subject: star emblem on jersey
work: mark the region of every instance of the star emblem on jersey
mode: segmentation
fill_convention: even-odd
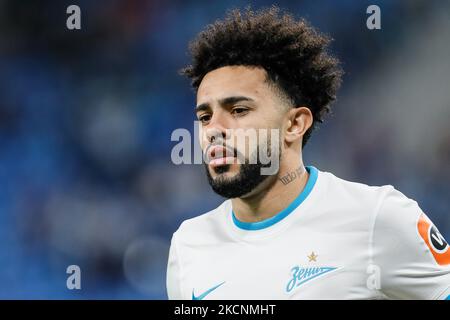
[[[318,260],[316,260],[318,256],[319,255],[317,255],[313,252],[315,251],[311,252],[311,254],[307,256],[309,260],[309,262],[313,262],[312,261],[316,262]]]

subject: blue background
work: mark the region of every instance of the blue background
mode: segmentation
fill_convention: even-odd
[[[341,59],[346,75],[333,112],[314,134],[304,151],[306,163],[345,179],[376,185],[390,184],[417,201],[446,238],[450,238],[449,198],[450,164],[450,96],[448,83],[450,46],[450,4],[443,1],[324,1],[133,1],[0,1],[0,298],[115,299],[165,299],[165,272],[170,237],[182,221],[212,209],[223,200],[210,190],[201,165],[173,165],[170,158],[172,131],[178,128],[193,130],[195,96],[187,81],[176,72],[188,62],[187,43],[206,25],[223,16],[227,9],[252,4],[254,9],[276,4],[307,20],[335,39],[331,49]],[[380,5],[382,29],[374,31],[366,29],[366,7],[371,4]],[[75,3],[81,7],[81,30],[71,31],[66,28],[66,7]],[[73,264],[81,266],[82,290],[68,290],[66,268]]]

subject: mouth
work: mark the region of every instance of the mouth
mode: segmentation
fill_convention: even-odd
[[[225,165],[229,165],[235,163],[236,161],[236,156],[235,151],[232,150],[223,146],[217,145],[211,145],[207,150],[207,162],[209,166],[213,168]]]

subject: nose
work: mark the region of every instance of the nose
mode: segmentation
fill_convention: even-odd
[[[206,138],[209,144],[221,144],[224,142],[221,142],[227,139],[227,131],[228,127],[225,120],[221,114],[215,113],[211,118],[210,122],[206,128],[205,135],[206,133]]]
[[[222,140],[223,142],[226,138],[226,135],[225,130],[222,130],[218,128],[210,128],[206,129],[206,138],[209,144],[222,144]]]

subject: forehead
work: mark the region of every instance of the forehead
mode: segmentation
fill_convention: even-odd
[[[237,95],[250,97],[256,100],[260,97],[269,94],[269,86],[267,85],[266,78],[267,72],[263,69],[258,67],[236,66],[225,66],[211,71],[205,75],[201,82],[197,92],[197,103],[200,104],[212,100],[216,100]]]

